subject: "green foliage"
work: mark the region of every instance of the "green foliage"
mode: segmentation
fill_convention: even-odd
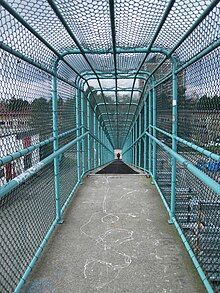
[[[30,110],[30,105],[28,101],[27,100],[17,99],[15,97],[11,97],[13,98],[9,100],[8,101],[6,105],[7,111],[12,112],[20,112]]]
[[[48,132],[52,133],[52,115],[51,104],[51,100],[47,101],[46,99],[41,97],[42,98],[36,99],[34,100],[31,105],[32,107],[32,124],[35,129],[40,133],[40,135],[46,134]]]
[[[51,100],[47,101],[46,99],[41,97],[42,98],[36,99],[31,103],[32,109],[32,127],[39,133],[39,137],[40,141],[41,141],[51,136],[52,136],[52,105]],[[46,157],[53,152],[53,144],[51,143],[40,148],[40,158],[42,159]]]
[[[203,96],[198,100],[197,105],[197,109],[200,110],[220,110],[220,97],[216,95],[215,96],[211,98],[206,95]]]

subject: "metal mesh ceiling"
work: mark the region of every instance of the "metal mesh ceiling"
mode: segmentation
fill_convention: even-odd
[[[130,127],[138,106],[128,105],[121,107],[117,104],[123,102],[140,104],[144,95],[133,90],[146,88],[145,83],[149,74],[141,74],[138,70],[146,70],[150,73],[155,71],[155,78],[158,79],[171,73],[172,65],[168,59],[158,68],[159,64],[165,57],[160,50],[165,50],[177,60],[178,67],[183,66],[188,61],[218,39],[220,34],[219,24],[220,6],[217,1],[185,0],[168,1],[162,0],[77,0],[73,1],[65,0],[10,0],[6,1],[1,0],[1,25],[3,33],[1,37],[1,48],[5,44],[11,48],[29,58],[48,71],[52,71],[56,58],[61,58],[61,53],[73,50],[71,54],[65,56],[58,66],[58,75],[75,86],[77,75],[85,79],[92,78],[89,83],[85,83],[85,88],[99,88],[101,102],[105,104],[109,100],[115,104],[116,116],[112,115],[112,105],[105,105],[106,115],[101,115],[107,128],[118,129],[110,134],[113,144],[122,147],[124,138]],[[124,81],[124,88],[129,88],[130,92],[123,93],[119,91],[119,79]],[[104,88],[114,88],[114,92],[105,97]],[[145,78],[142,82],[139,77]],[[100,108],[99,112],[104,110]]]

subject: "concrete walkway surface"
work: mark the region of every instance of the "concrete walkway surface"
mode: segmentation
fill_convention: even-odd
[[[141,175],[93,175],[85,179],[72,200],[63,217],[64,223],[56,228],[43,252],[22,292],[35,293],[47,293],[51,292],[62,293],[88,293],[93,292],[116,293],[142,293],[146,292],[153,293],[175,293],[179,292],[186,293],[206,292],[202,283],[173,225],[168,225],[168,215],[155,186],[151,184],[151,180]]]

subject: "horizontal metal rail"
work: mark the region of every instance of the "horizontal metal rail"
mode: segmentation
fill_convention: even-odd
[[[98,139],[88,131],[83,134],[77,138],[67,144],[58,150],[54,152],[50,155],[27,170],[13,179],[9,182],[1,187],[0,192],[0,198],[4,197],[4,196],[23,183],[28,179],[41,170],[46,166],[53,161],[53,159],[59,156],[73,146],[78,142],[88,135],[89,135],[94,139],[105,147],[108,151],[113,152],[108,148]]]
[[[220,156],[201,147],[186,140],[174,135],[175,136],[171,136],[173,135],[157,127],[151,126],[149,127],[153,128],[167,136],[171,138],[173,137],[178,141],[183,144],[184,144],[189,147],[193,149],[210,158],[218,162],[220,162]]]
[[[39,143],[35,144],[23,149],[19,150],[18,151],[6,156],[7,157],[1,158],[0,159],[0,166],[4,165],[10,162],[23,156],[28,153],[33,151],[54,141],[56,139],[53,137],[51,137]],[[80,126],[79,128],[75,128],[65,132],[58,135],[58,138],[62,138],[84,127],[85,128],[84,126]]]
[[[213,293],[213,290],[208,280],[195,255],[193,251],[183,233],[180,227],[175,218],[176,217],[172,217],[172,221],[176,228],[178,233],[180,236],[186,249],[190,256],[206,288],[208,292]],[[152,177],[152,179],[159,193],[164,205],[166,208],[169,215],[171,216],[171,210],[168,205],[160,188],[156,180],[154,180],[152,175],[149,171],[149,173]]]
[[[138,139],[136,139],[134,143],[128,148],[124,151],[122,155],[123,155],[133,147],[142,137],[146,135],[150,137],[152,139],[168,153],[173,157],[176,159],[193,174],[205,184],[208,186],[215,192],[220,196],[220,185],[215,181],[200,170],[196,167],[190,162],[185,158],[179,154],[175,152],[165,144],[155,137],[147,132],[145,132],[140,135]]]
[[[146,132],[147,137],[148,136],[152,139],[168,153],[173,157],[176,159],[193,174],[205,184],[208,186],[220,196],[220,185],[215,181],[211,178],[201,171],[190,162],[182,156],[175,152],[170,148],[159,140],[153,136]]]
[[[13,49],[7,45],[2,42],[0,42],[0,49],[1,49],[24,61],[43,71],[52,76],[54,76],[54,73],[52,69],[48,69],[40,63],[37,62],[23,54]],[[62,81],[66,83],[75,88],[77,88],[74,82],[67,80],[59,75],[57,75],[57,78]],[[80,88],[79,90],[81,90]]]

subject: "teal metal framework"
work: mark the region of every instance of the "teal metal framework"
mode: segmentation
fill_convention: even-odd
[[[16,226],[16,211],[11,211],[9,218],[5,206],[16,203],[18,193],[22,201],[22,189],[26,187],[33,198],[40,193],[41,205],[34,201],[32,208],[47,213],[49,209],[51,217],[47,224],[39,222],[37,228],[40,236],[31,242],[30,255],[25,253],[20,262],[25,263],[27,259],[32,259],[28,265],[19,270],[18,277],[13,275],[13,249],[19,245],[24,246],[25,239],[12,228],[10,233],[5,233],[4,243],[13,242],[11,256],[6,253],[0,262],[2,267],[7,267],[0,283],[0,291],[19,292],[57,224],[62,224],[62,214],[85,175],[92,170],[114,160],[114,149],[122,149],[123,161],[141,169],[149,175],[157,188],[170,216],[169,224],[174,224],[188,251],[208,292],[213,292],[220,289],[219,269],[213,272],[209,267],[218,264],[219,248],[211,244],[220,242],[220,224],[212,219],[219,216],[220,200],[219,171],[220,167],[219,124],[219,64],[219,1],[212,0],[208,6],[204,1],[161,1],[161,6],[151,10],[147,0],[128,2],[128,9],[121,1],[101,1],[99,9],[95,0],[92,7],[86,0],[79,4],[60,1],[48,0],[30,1],[24,5],[23,1],[0,0],[3,35],[0,44],[2,76],[0,82],[3,94],[0,100],[0,115],[3,128],[0,139],[2,149],[0,160],[1,175],[0,182],[0,200],[2,204],[2,220],[6,228]],[[197,244],[191,242],[193,236],[185,232],[185,227],[192,230],[194,220],[198,223],[201,205],[205,214],[207,230],[202,248],[198,251]],[[75,12],[88,13],[87,24],[74,16]],[[46,190],[45,180],[48,176],[54,185],[53,191]],[[30,224],[38,222],[27,208]],[[208,263],[200,254],[201,250],[210,255]],[[137,13],[133,14],[134,2],[140,6]],[[136,34],[125,23],[132,27],[138,23]],[[45,189],[48,193],[47,200],[44,207]],[[96,16],[99,11],[102,24]],[[49,17],[51,24],[45,22]],[[71,181],[70,188],[65,185]],[[12,126],[17,123],[24,126]],[[11,268],[12,274],[6,274]]]

